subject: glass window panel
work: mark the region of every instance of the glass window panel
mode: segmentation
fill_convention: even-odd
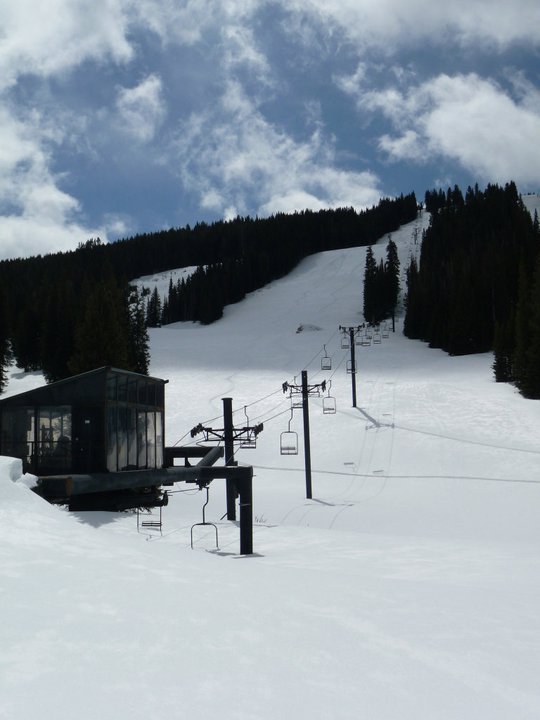
[[[163,467],[163,417],[161,411],[155,414],[156,428],[156,467],[159,468]]]
[[[34,412],[33,408],[14,408],[2,410],[2,426],[1,451],[3,455],[17,457],[31,464],[34,448]]]
[[[117,432],[118,454],[118,470],[125,470],[128,463],[128,436],[127,413],[127,408],[119,407],[117,410]]]
[[[55,470],[68,470],[71,466],[72,419],[70,406],[55,406],[51,407],[40,407],[38,411],[38,419],[39,433],[37,453],[40,465]]]
[[[107,411],[107,467],[108,471],[113,472],[117,471],[118,467],[117,456],[117,448],[116,407],[109,407]]]
[[[155,434],[155,413],[151,412],[147,412],[147,465],[150,469],[155,467],[156,457],[155,449],[156,445]]]
[[[138,462],[137,449],[137,438],[136,415],[136,411],[132,408],[127,408],[128,445],[128,466],[133,469],[137,467]]]
[[[146,412],[137,412],[137,433],[138,455],[138,468],[147,468],[147,454],[146,431]]]

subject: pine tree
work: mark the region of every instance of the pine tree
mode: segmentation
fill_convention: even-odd
[[[69,376],[70,372],[68,362],[72,352],[74,337],[75,318],[77,309],[72,283],[67,280],[63,282],[59,277],[56,283],[52,285],[46,304],[43,310],[43,321],[41,326],[40,341],[41,367],[47,382],[53,382]]]
[[[11,359],[9,337],[8,320],[5,296],[1,287],[0,289],[0,393],[3,391],[7,383],[7,372]]]
[[[372,247],[368,246],[366,250],[365,268],[364,275],[364,287],[363,310],[364,318],[366,322],[370,323],[374,322],[376,303],[377,281],[378,270]]]
[[[104,366],[113,366],[128,370],[133,369],[130,347],[130,320],[127,308],[125,291],[118,287],[111,275],[94,286],[88,293],[83,314],[75,330],[74,351],[67,365],[73,375]]]
[[[149,327],[159,327],[161,324],[161,319],[162,309],[161,300],[156,286],[154,288],[147,303],[146,318],[146,322]]]
[[[514,378],[513,359],[515,347],[514,331],[515,319],[512,313],[504,322],[496,323],[494,339],[494,356],[493,369],[496,382],[511,382]]]
[[[131,353],[130,369],[141,374],[148,374],[150,360],[149,339],[146,323],[144,304],[136,286],[130,286],[129,291],[129,315],[130,319],[129,330],[129,334]]]
[[[385,268],[387,275],[386,284],[388,288],[387,309],[387,317],[393,313],[397,305],[400,288],[400,264],[397,247],[390,235],[386,248],[386,264]]]
[[[516,317],[516,348],[514,358],[515,376],[516,384],[523,395],[529,398],[540,399],[540,255],[539,255],[533,277],[529,277],[526,269],[522,266],[520,277],[520,294]]]

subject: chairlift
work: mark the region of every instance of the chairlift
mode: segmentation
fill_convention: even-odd
[[[382,333],[382,338],[385,339],[389,338],[389,330],[387,325],[386,324],[383,326]]]
[[[330,396],[331,381],[329,381],[328,386],[328,395],[323,398],[323,414],[336,414],[336,400],[334,396]]]
[[[246,406],[244,406],[244,411],[246,422],[246,429],[245,427],[246,437],[240,442],[240,447],[244,449],[256,449],[256,434],[253,432],[251,432],[252,428],[250,428],[248,415],[247,414]]]
[[[326,346],[322,346],[324,347],[324,355],[321,359],[321,370],[325,371],[326,370],[331,370],[332,368],[332,360],[330,356],[329,357],[326,350]]]
[[[288,430],[281,433],[280,438],[280,455],[298,455],[298,434],[290,429],[293,413],[291,408],[291,417],[288,424]]]
[[[366,336],[364,336],[361,343],[362,346],[369,347],[371,346],[371,339]]]
[[[348,374],[352,374],[353,372],[353,362],[352,360],[348,360],[346,366],[346,371]]]
[[[350,345],[349,336],[345,333],[344,332],[341,338],[341,348],[344,349],[349,349]]]
[[[375,332],[373,338],[373,343],[376,344],[381,344],[381,333]]]
[[[366,338],[370,340],[371,340],[373,336],[373,332],[372,328],[368,326],[368,327],[366,330]]]
[[[364,337],[365,337],[362,331],[358,331],[355,336],[355,343],[357,346],[361,346],[363,343]]]
[[[204,526],[210,526],[214,528],[215,536],[215,545],[216,549],[219,549],[218,536],[218,531],[217,527],[214,523],[206,521],[205,512],[207,506],[209,502],[209,488],[207,484],[206,488],[206,501],[203,506],[202,511],[202,522],[196,523],[192,525],[191,530],[191,549],[194,549],[194,543],[193,532],[195,527]]]

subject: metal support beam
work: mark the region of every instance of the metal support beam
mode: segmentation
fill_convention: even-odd
[[[312,484],[311,461],[310,433],[309,420],[309,396],[307,376],[307,371],[303,370],[302,375],[303,424],[304,430],[304,443],[305,465],[306,487],[306,499],[312,499]]]
[[[356,381],[356,371],[355,348],[355,328],[351,327],[349,329],[350,344],[351,364],[352,393],[352,405],[355,409],[357,406]]]
[[[223,407],[224,427],[225,461],[225,465],[230,466],[234,465],[234,432],[232,412],[232,398],[222,398]],[[227,519],[231,521],[236,521],[236,507],[237,491],[234,482],[228,478],[226,481],[226,499]]]

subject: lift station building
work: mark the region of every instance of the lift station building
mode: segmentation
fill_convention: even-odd
[[[0,455],[21,458],[25,471],[39,476],[68,474],[115,473],[123,471],[161,469],[164,461],[164,386],[167,381],[111,367],[103,367],[0,400]]]

